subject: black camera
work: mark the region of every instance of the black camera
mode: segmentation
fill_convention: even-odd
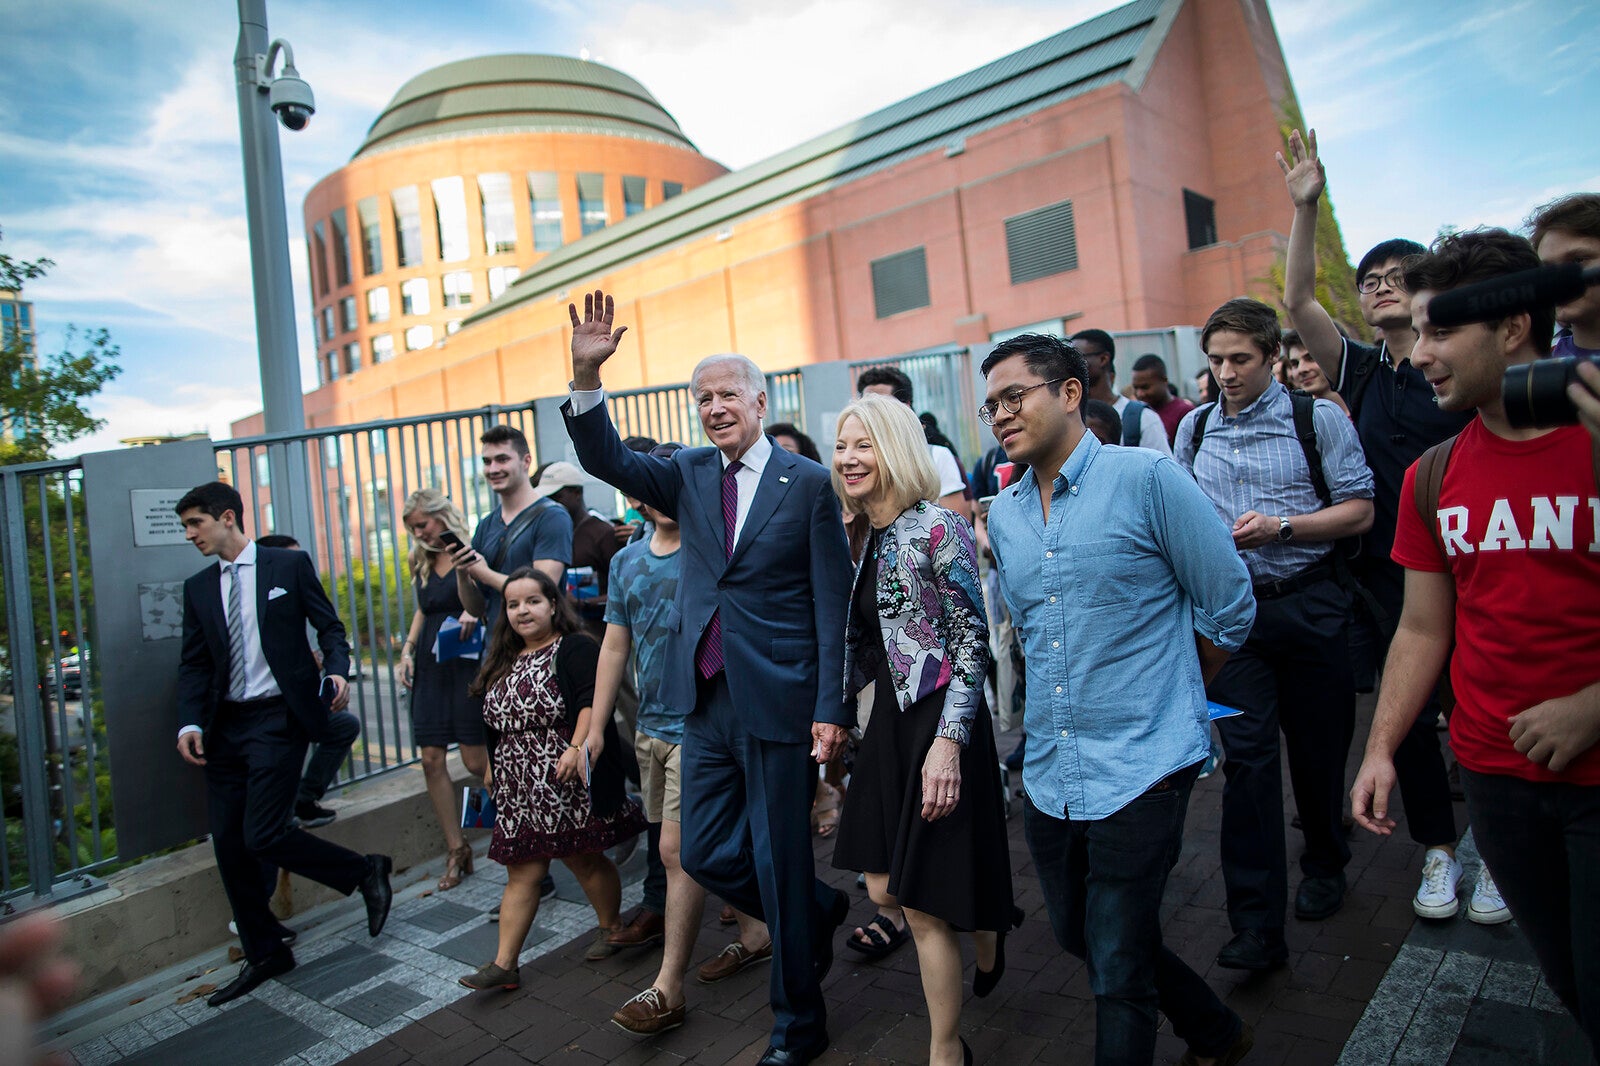
[[[1576,380],[1576,367],[1582,361],[1600,368],[1600,356],[1546,359],[1511,367],[1504,376],[1502,397],[1508,423],[1517,428],[1545,428],[1578,423],[1578,414],[1566,391],[1568,385]]]

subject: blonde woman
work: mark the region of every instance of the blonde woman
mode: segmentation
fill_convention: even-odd
[[[417,604],[401,656],[401,680],[411,691],[412,740],[420,747],[426,786],[447,845],[447,867],[437,886],[442,891],[456,887],[473,869],[473,854],[461,831],[454,790],[446,765],[446,750],[451,743],[459,744],[462,761],[469,772],[482,778],[489,763],[480,701],[468,695],[468,688],[478,671],[478,660],[459,658],[438,662],[432,650],[443,622],[456,617],[469,632],[478,621],[465,612],[457,591],[453,558],[444,538],[452,533],[459,543],[471,542],[463,515],[443,493],[431,487],[413,492],[404,503],[403,521],[413,539],[409,562]]]
[[[845,699],[853,709],[857,693],[875,681],[871,716],[855,762],[833,856],[835,868],[865,871],[870,898],[881,907],[902,907],[916,945],[931,1029],[929,1063],[945,1066],[973,1060],[959,1032],[963,969],[956,931],[978,931],[976,993],[987,995],[1003,969],[1003,934],[1016,923],[993,730],[981,697],[988,656],[988,635],[972,532],[965,519],[931,502],[940,488],[919,422],[909,406],[869,394],[843,409],[838,424],[831,479],[847,513],[866,516],[872,529],[858,565],[848,611],[845,640]]]

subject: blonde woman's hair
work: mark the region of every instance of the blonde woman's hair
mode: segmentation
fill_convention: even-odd
[[[414,491],[405,500],[401,513],[403,522],[412,514],[437,515],[442,519],[446,529],[452,531],[466,544],[471,540],[464,515],[441,490],[429,487]],[[430,557],[435,551],[413,536],[408,561],[413,578],[420,583],[425,583],[432,568]]]
[[[870,393],[853,401],[840,412],[836,426],[836,441],[846,419],[853,416],[863,424],[877,457],[877,476],[882,492],[898,513],[920,501],[938,499],[940,486],[937,473],[930,458],[923,426],[911,408],[895,399]],[[846,495],[841,476],[830,464],[833,487],[848,514],[864,513],[865,504]]]

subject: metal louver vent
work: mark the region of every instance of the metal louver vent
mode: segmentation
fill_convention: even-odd
[[[1063,201],[1004,220],[1011,283],[1015,285],[1076,269],[1078,264],[1073,207],[1071,201]]]
[[[930,302],[925,247],[912,249],[871,262],[871,273],[876,315],[879,320],[902,312],[928,306]]]

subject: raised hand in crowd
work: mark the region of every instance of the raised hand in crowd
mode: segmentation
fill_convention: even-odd
[[[597,290],[591,294],[585,294],[583,316],[581,321],[575,305],[569,303],[569,312],[573,329],[571,348],[573,361],[573,384],[577,390],[592,390],[600,387],[599,372],[601,366],[616,350],[621,338],[629,327],[623,326],[612,330],[614,315],[614,299]]]
[[[1287,187],[1292,201],[1296,207],[1315,206],[1325,189],[1326,177],[1325,170],[1318,156],[1316,131],[1309,129],[1303,139],[1299,130],[1292,130],[1289,139],[1290,158],[1286,159],[1282,152],[1275,154],[1276,161],[1284,174]]]

